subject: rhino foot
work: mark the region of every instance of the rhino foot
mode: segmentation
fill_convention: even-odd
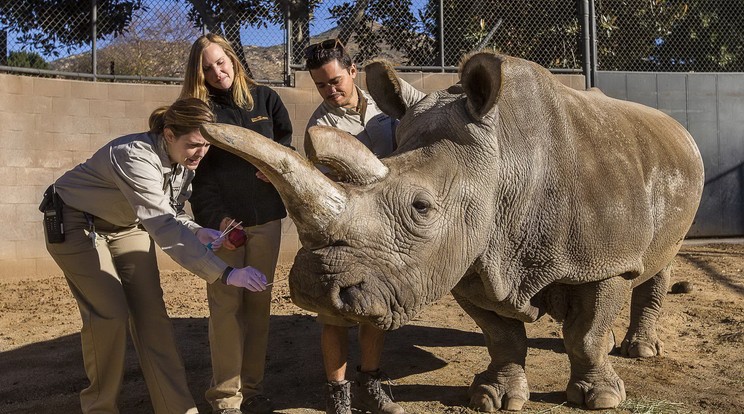
[[[572,381],[568,384],[567,391],[567,396],[568,402],[579,406],[583,406],[589,409],[595,410],[604,409],[612,409],[618,407],[626,398],[623,380],[614,375],[614,380],[608,381],[590,383],[586,381]]]
[[[526,376],[522,369],[520,373],[512,374],[494,373],[486,371],[476,375],[469,389],[468,393],[470,397],[470,408],[479,412],[495,412],[501,409],[511,411],[520,411],[525,402],[529,400],[529,391]]]
[[[663,342],[656,338],[651,338],[646,336],[637,335],[629,338],[624,339],[621,345],[621,355],[632,358],[648,358],[663,354]]]

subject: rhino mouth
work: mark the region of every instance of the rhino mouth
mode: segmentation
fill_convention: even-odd
[[[379,293],[366,288],[368,282],[362,282],[350,285],[345,284],[342,280],[334,280],[328,283],[319,296],[309,298],[308,306],[302,306],[303,300],[299,295],[297,299],[296,304],[317,312],[340,317],[353,321],[370,324],[382,329],[392,329],[392,318],[390,314],[390,307],[385,304],[385,300]]]
[[[390,305],[392,292],[387,292],[379,282],[380,278],[359,269],[340,272],[333,272],[333,266],[324,263],[316,251],[311,252],[301,249],[290,272],[289,280],[291,297],[294,304],[304,309],[323,314],[342,317],[351,321],[370,324],[382,329],[388,330],[400,327],[394,321],[401,319],[400,315],[394,315],[391,309],[400,307]],[[301,258],[313,260],[297,260]]]
[[[386,320],[390,308],[384,305],[380,295],[374,294],[364,288],[364,282],[353,286],[340,287],[337,297],[338,302],[336,308],[344,317],[361,322],[370,323],[384,329],[390,325]]]

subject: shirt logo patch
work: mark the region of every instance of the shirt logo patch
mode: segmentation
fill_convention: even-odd
[[[259,116],[251,118],[251,122],[257,122],[265,120],[268,120],[269,118],[265,116]]]

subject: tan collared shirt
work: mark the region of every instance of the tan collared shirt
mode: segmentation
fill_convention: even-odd
[[[112,141],[100,149],[88,160],[62,175],[55,183],[56,190],[67,205],[95,216],[117,226],[130,227],[141,224],[159,246],[180,265],[211,283],[219,278],[227,265],[202,244],[194,234],[201,227],[183,211],[183,207],[191,192],[190,187],[194,172],[170,161],[163,139],[157,134],[141,133],[121,137]]]
[[[357,138],[379,158],[384,157],[392,153],[395,147],[395,131],[398,121],[381,112],[370,95],[356,86],[359,99],[358,111],[354,108],[335,107],[324,101],[311,116],[306,129],[316,125],[334,127],[348,132]]]

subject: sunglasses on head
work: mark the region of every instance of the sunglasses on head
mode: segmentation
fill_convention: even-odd
[[[309,46],[305,49],[305,58],[309,59],[316,55],[320,50],[344,49],[344,47],[340,40],[336,39],[328,39],[318,43],[313,44]]]

